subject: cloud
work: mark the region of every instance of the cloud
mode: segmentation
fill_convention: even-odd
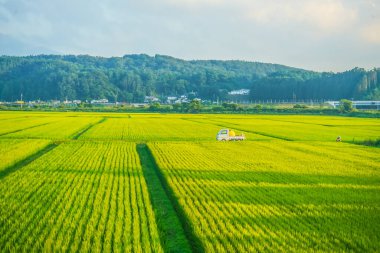
[[[350,25],[357,20],[357,11],[351,6],[347,4],[342,0],[305,0],[301,1],[297,0],[269,0],[265,1],[259,0],[236,0],[232,1],[226,0],[165,0],[168,5],[176,6],[178,9],[189,10],[195,8],[204,8],[208,7],[211,13],[213,9],[229,11],[234,14],[239,16],[246,17],[254,21],[265,24],[279,22],[284,23],[290,23],[294,22],[301,23],[307,23],[313,26],[323,29],[332,29]],[[374,5],[372,1],[369,4]]]
[[[345,5],[340,1],[325,0],[321,0],[317,2],[313,1],[303,1],[296,13],[291,13],[290,19],[294,18],[295,21],[300,22],[305,22],[309,24],[325,31],[336,31],[339,29],[346,29],[351,26],[356,22],[357,18],[357,11]]]
[[[373,23],[363,28],[362,33],[362,39],[363,37],[365,41],[369,43],[376,44],[380,45],[380,21]]]
[[[5,10],[1,10],[0,13],[6,17],[6,20],[0,23],[0,29],[1,33],[6,34],[10,36],[16,36],[20,38],[25,39],[32,37],[46,38],[50,36],[52,32],[52,27],[49,21],[43,17],[32,13],[27,13],[21,17],[16,17],[8,13],[7,14]]]
[[[305,0],[301,1],[293,0],[288,1],[270,0],[266,1],[252,0],[235,0],[234,5],[230,5],[225,1],[224,3],[228,9],[235,9],[237,13],[246,18],[261,24],[280,24],[284,25],[289,24],[305,24],[325,31],[336,30],[344,27],[348,27],[356,22],[358,16],[357,11],[351,6],[344,4],[342,0],[321,0],[317,1],[313,0]]]
[[[166,0],[166,3],[173,4],[171,5],[186,6],[198,6],[198,7],[210,5],[218,5],[226,3],[226,1],[224,0]]]
[[[108,1],[44,0],[0,0],[0,53],[24,54],[39,52],[57,52],[63,54],[88,54],[106,56],[119,56],[129,53],[165,54],[187,59],[239,59],[278,63],[318,70],[343,70],[357,65],[369,68],[380,65],[379,24],[380,7],[376,0],[265,0],[154,0],[112,0]]]

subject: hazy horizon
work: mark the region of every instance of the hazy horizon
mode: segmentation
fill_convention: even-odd
[[[81,2],[72,0],[51,2],[46,0],[36,0],[30,3],[20,0],[0,0],[0,55],[19,56],[46,54],[69,55],[86,55],[106,57],[121,57],[128,54],[166,55],[185,60],[238,60],[278,64],[315,71],[326,71],[341,72],[357,67],[370,69],[380,66],[380,4],[373,0],[309,0],[301,1],[292,0],[284,1],[272,0],[264,2],[253,0],[239,0],[232,2],[224,0],[159,0],[152,2],[146,0],[130,1],[113,0],[108,2],[91,1]]]

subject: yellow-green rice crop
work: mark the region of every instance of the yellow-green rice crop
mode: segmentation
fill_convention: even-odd
[[[158,231],[148,192],[134,144],[118,142],[85,142],[85,143],[73,141],[59,146],[23,168],[2,179],[0,183],[0,251],[28,252],[55,251],[87,252],[91,251],[102,252],[162,252]]]
[[[18,140],[0,139],[0,171],[1,171],[9,167],[31,155],[37,152],[47,146],[51,142],[48,140]]]
[[[92,139],[115,140],[142,141],[155,141],[159,140],[163,141],[184,140],[211,140],[215,139],[216,134],[219,129],[219,126],[210,125],[206,125],[199,123],[185,120],[180,118],[166,116],[148,118],[137,115],[135,116],[123,118],[109,118],[102,123],[95,126],[81,136],[80,139]]]
[[[219,117],[197,120],[198,122],[202,122],[206,125],[213,124],[230,128],[234,128],[240,130],[281,139],[292,140],[332,141],[335,141],[337,136],[341,136],[344,141],[359,141],[367,139],[375,139],[380,137],[380,127],[379,120],[370,120],[364,119],[360,126],[356,119],[355,121],[349,118],[343,118],[335,120],[330,119],[325,122],[323,118],[319,119],[314,116],[314,120],[307,120],[303,122],[298,118],[294,119],[290,115],[288,119],[284,118],[278,118],[275,116],[269,117],[248,117],[234,118],[230,119],[225,117]],[[350,124],[352,120],[353,125]]]
[[[102,118],[75,117],[57,117],[52,119],[56,120],[48,124],[35,127],[9,134],[3,136],[9,138],[33,138],[56,139],[64,139],[71,138],[82,129],[86,128],[86,127],[99,121]]]
[[[168,249],[176,251],[235,252],[329,252],[333,251],[374,252],[380,249],[380,148],[353,145],[348,142],[380,138],[380,119],[314,116],[228,115],[85,113],[0,112],[0,252],[61,252],[162,252]],[[241,142],[216,142],[215,135],[222,128],[234,129],[236,133],[245,132],[248,140]],[[334,142],[339,134],[344,142]],[[184,245],[182,251],[175,245]]]
[[[58,120],[54,118],[38,117],[17,117],[19,118],[0,119],[0,136],[4,136],[8,133],[12,133],[20,130],[32,128],[44,125],[57,121]]]
[[[213,142],[191,143],[187,142],[177,143],[153,143],[149,144],[157,163],[190,223],[196,235],[201,241],[206,252],[231,252],[274,251],[289,252],[312,251],[375,251],[380,247],[380,227],[376,225],[380,223],[380,153],[377,149],[342,143],[317,143],[311,144],[281,141],[249,142],[217,143]]]

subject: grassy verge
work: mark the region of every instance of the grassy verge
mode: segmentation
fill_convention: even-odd
[[[92,124],[90,124],[80,131],[73,136],[72,139],[77,140],[77,139],[91,128],[106,121],[107,119],[108,118],[104,117],[102,119],[97,122],[96,122]]]
[[[47,123],[45,123],[32,126],[25,128],[20,129],[8,132],[0,134],[0,136],[4,136],[6,135],[15,133],[30,129],[46,125],[50,124],[51,122]]]
[[[160,239],[165,252],[182,252],[180,253],[192,252],[192,249],[189,237],[181,222],[181,217],[177,212],[173,204],[173,199],[168,191],[169,189],[166,183],[162,181],[163,179],[146,144],[138,144],[137,149],[140,159],[145,179],[147,183],[149,194],[158,225],[158,227],[160,234]]]
[[[359,142],[355,142],[355,144],[366,145],[364,146],[380,147],[380,138],[376,139],[370,139]]]
[[[0,180],[10,174],[27,165],[53,149],[59,145],[57,144],[53,143],[46,146],[46,147],[33,154],[9,167],[1,171],[0,172]]]

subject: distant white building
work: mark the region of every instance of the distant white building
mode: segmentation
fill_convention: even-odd
[[[248,95],[250,94],[250,90],[248,89],[242,89],[238,90],[234,90],[227,93],[230,95]]]
[[[144,103],[132,103],[130,104],[132,107],[143,108],[145,107],[149,104]]]
[[[181,95],[177,100],[176,99],[174,103],[188,103],[189,101],[187,96],[185,95]]]
[[[97,100],[91,100],[91,104],[107,104],[109,102],[108,99],[101,99]]]
[[[160,100],[159,98],[152,96],[145,96],[144,103],[146,103],[159,102]]]
[[[172,96],[168,96],[167,99],[167,103],[169,104],[173,104],[177,99],[177,97]]]
[[[65,100],[64,102],[63,100],[63,104],[68,105],[77,105],[81,103],[81,100],[71,100],[73,101],[69,100]],[[95,99],[94,101],[96,101]]]

